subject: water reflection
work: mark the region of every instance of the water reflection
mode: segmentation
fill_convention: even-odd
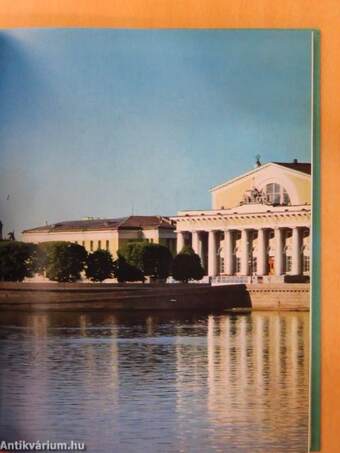
[[[1,438],[14,439],[66,441],[73,439],[87,442],[88,452],[173,452],[184,451],[259,452],[290,451],[296,453],[307,451],[309,318],[308,313],[287,313],[256,312],[249,314],[210,316],[173,313],[132,314],[100,313],[2,313],[0,324],[1,345],[0,356],[2,367],[0,429]]]

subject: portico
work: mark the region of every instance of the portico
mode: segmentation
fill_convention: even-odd
[[[252,225],[231,225],[227,228],[224,224],[231,220],[227,214],[220,216],[221,226],[210,229],[195,229],[190,229],[189,224],[199,222],[203,223],[201,219],[196,218],[177,220],[178,253],[182,248],[184,244],[191,245],[194,251],[199,255],[208,275],[212,277],[219,275],[241,275],[245,276],[254,275],[260,276],[269,275],[279,276],[284,274],[297,275],[309,273],[309,248],[304,247],[304,239],[309,238],[310,230],[306,213],[298,215],[295,213],[282,215],[287,221],[279,226],[275,225],[258,226]],[[289,224],[288,220],[296,220],[294,225]],[[206,218],[204,222],[208,223],[214,219]],[[185,230],[181,230],[182,225],[188,224]]]
[[[190,245],[199,256],[208,277],[225,276],[253,276],[259,279],[268,276],[279,278],[284,275],[309,275],[310,267],[310,229],[311,209],[310,200],[303,194],[308,194],[308,188],[302,186],[300,180],[295,190],[292,184],[297,172],[282,170],[286,179],[291,176],[290,184],[286,184],[290,191],[276,183],[272,182],[266,185],[265,181],[274,181],[268,178],[268,167],[265,172],[264,166],[249,173],[256,172],[261,190],[255,188],[254,177],[250,181],[250,189],[246,189],[246,194],[240,191],[238,205],[227,207],[230,192],[235,199],[235,188],[231,187],[225,195],[224,207],[203,211],[180,211],[176,217],[177,250],[178,254],[184,245]],[[221,195],[213,192],[213,204],[224,202]],[[302,182],[308,186],[309,181],[303,171]],[[217,192],[225,190],[223,185],[217,187]],[[297,204],[292,204],[291,199],[295,199]],[[260,176],[264,178],[263,184]],[[280,180],[279,174],[276,180]],[[242,189],[246,186],[242,183]]]

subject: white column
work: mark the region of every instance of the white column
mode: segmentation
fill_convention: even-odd
[[[283,230],[279,228],[275,228],[275,251],[276,249],[275,256],[275,275],[279,276],[283,274]]]
[[[217,275],[217,249],[216,232],[214,231],[209,231],[208,238],[208,275],[212,277]]]
[[[184,232],[182,231],[178,231],[177,234],[177,254],[180,253],[184,245]]]
[[[249,231],[245,229],[244,228],[241,232],[241,275],[249,275]]]
[[[199,236],[197,231],[192,231],[192,248],[195,253],[198,254],[198,246]]]
[[[295,227],[292,231],[292,273],[293,275],[297,275],[301,274],[302,271],[301,266],[301,247],[300,232],[299,228]]]
[[[224,233],[224,272],[228,275],[232,275],[234,271],[233,266],[233,235],[231,230],[226,230]]]
[[[196,252],[200,258],[201,264],[203,268],[203,245],[202,236],[201,232],[197,232],[197,252]]]
[[[192,247],[195,253],[200,257],[201,264],[203,267],[203,256],[202,243],[202,239],[199,231],[193,231],[192,234]]]
[[[265,229],[261,228],[258,230],[257,253],[257,274],[261,276],[266,275],[267,271],[267,262],[266,241],[266,234]]]

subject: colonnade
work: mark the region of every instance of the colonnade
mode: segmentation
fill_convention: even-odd
[[[278,276],[286,273],[285,264],[285,239],[288,230],[291,235],[291,268],[288,272],[293,275],[297,275],[302,274],[302,243],[303,231],[310,228],[307,226],[300,227],[244,228],[213,229],[208,231],[197,230],[177,232],[177,252],[179,253],[186,243],[186,239],[190,234],[192,249],[200,256],[202,264],[204,261],[204,256],[203,235],[208,235],[207,244],[207,272],[209,276],[216,276],[218,272],[219,245],[223,238],[223,246],[224,274],[229,275],[237,274],[246,276],[252,274],[252,262],[253,256],[257,258],[256,275],[260,276],[267,275],[269,273],[269,236],[274,230],[274,244],[272,257],[274,268],[273,273]],[[235,246],[236,238],[239,238],[239,245],[238,258],[240,258],[239,269],[236,271],[235,256]],[[256,251],[253,250],[253,241],[256,236],[257,242]]]

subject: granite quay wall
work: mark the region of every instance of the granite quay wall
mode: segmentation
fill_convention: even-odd
[[[294,284],[282,283],[280,284],[252,284],[246,285],[247,291],[249,295],[253,309],[262,310],[276,309],[279,310],[309,310],[310,306],[310,285],[305,283],[301,284]]]
[[[143,284],[119,284],[63,283],[24,283],[0,282],[0,310],[93,310],[201,310],[205,311],[235,309],[274,310],[309,310],[309,284],[273,284],[269,285],[261,284],[213,286],[202,284]]]

